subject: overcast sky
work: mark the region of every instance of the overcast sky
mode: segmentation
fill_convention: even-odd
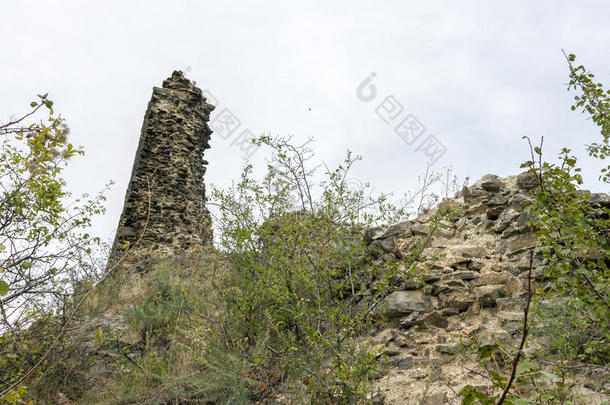
[[[294,135],[296,142],[314,137],[318,157],[332,167],[349,149],[365,157],[351,177],[372,183],[377,191],[403,193],[411,189],[431,158],[436,169],[452,165],[460,179],[469,176],[472,182],[488,172],[504,176],[519,173],[519,164],[530,156],[521,136],[544,137],[549,159],[564,145],[583,155],[584,145],[600,137],[595,125],[569,110],[574,94],[566,92],[567,67],[560,49],[577,54],[579,60],[610,86],[610,55],[608,51],[610,1],[377,1],[179,1],[0,1],[0,119],[25,111],[37,93],[47,92],[72,129],[72,142],[85,148],[87,156],[73,160],[67,174],[71,191],[96,193],[111,179],[116,182],[108,196],[108,215],[95,224],[99,235],[110,239],[118,221],[144,114],[153,86],[158,86],[175,70],[182,70],[217,99],[218,106],[211,119],[227,108],[242,125],[225,139],[214,134],[206,158],[210,162],[206,182],[224,186],[237,177],[244,163],[244,153],[235,143],[243,129],[255,134]],[[402,139],[395,129],[402,121],[412,126],[414,117],[426,129],[418,138],[412,129]],[[265,153],[258,151],[250,160],[261,163]],[[375,77],[358,91],[359,85],[373,73]],[[438,151],[432,158],[425,151]],[[598,177],[592,170],[589,179]]]

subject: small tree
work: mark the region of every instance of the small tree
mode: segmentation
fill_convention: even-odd
[[[475,400],[482,404],[573,403],[570,393],[565,390],[564,381],[573,369],[596,368],[606,369],[610,359],[610,205],[604,198],[593,199],[590,192],[582,189],[583,179],[575,157],[569,148],[562,149],[557,163],[543,161],[542,142],[535,148],[527,137],[532,157],[522,165],[536,181],[537,187],[530,191],[534,200],[527,206],[531,216],[530,225],[538,238],[538,252],[542,257],[542,268],[546,282],[534,294],[533,321],[527,322],[528,300],[521,344],[514,352],[513,367],[507,378],[496,373],[491,375],[497,394],[484,394],[469,386],[462,390],[463,404],[472,404]],[[594,83],[594,76],[581,65],[574,67],[575,55],[566,55],[570,79],[567,89],[579,91],[571,110],[582,108],[601,129],[602,141],[586,146],[590,156],[602,160],[610,155],[610,90],[606,91],[601,83]],[[524,347],[526,338],[530,329],[548,344],[549,350],[525,354]],[[512,383],[521,379],[524,383],[531,382],[536,389],[528,399],[511,392]],[[610,183],[609,165],[601,170],[600,181]],[[488,345],[480,354],[483,361],[489,358],[489,348],[499,345]],[[540,383],[540,378],[552,381],[550,390]]]
[[[270,369],[276,370],[274,375],[306,382],[311,403],[335,403],[348,404],[365,402],[371,388],[372,379],[379,366],[380,349],[358,341],[358,337],[370,328],[373,314],[401,277],[405,277],[423,249],[423,244],[410,256],[402,259],[402,263],[389,263],[370,267],[370,256],[363,235],[366,228],[381,223],[392,223],[406,216],[406,212],[390,204],[386,195],[371,196],[367,183],[355,186],[349,179],[350,169],[361,158],[348,152],[344,161],[335,169],[326,168],[324,180],[315,187],[310,159],[314,156],[308,144],[293,146],[289,139],[262,137],[257,141],[273,150],[263,182],[254,180],[251,166],[246,167],[238,184],[226,191],[214,190],[212,196],[219,206],[220,244],[235,270],[217,289],[224,292],[225,307],[221,311],[228,314],[224,336],[230,336],[228,347],[247,358],[247,365],[252,368],[251,378],[265,381]],[[377,291],[371,295],[364,295],[368,282],[377,279]],[[440,214],[433,219],[437,225],[444,216]]]
[[[94,254],[101,241],[87,234],[93,216],[103,213],[104,196],[100,194],[91,199],[86,195],[69,203],[62,172],[71,157],[84,154],[81,148],[76,148],[68,142],[69,130],[63,118],[53,111],[53,102],[45,95],[38,95],[39,100],[31,103],[29,112],[0,125],[0,265],[0,342],[4,352],[0,355],[1,387],[9,386],[37,358],[53,334],[47,325],[59,323],[72,299],[74,283],[85,275],[92,276],[95,269]],[[48,113],[45,119],[29,121],[44,111]],[[40,335],[32,336],[33,331],[40,331]]]

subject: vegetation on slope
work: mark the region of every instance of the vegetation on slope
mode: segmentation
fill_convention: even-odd
[[[45,96],[40,102],[51,111],[50,124],[19,128],[4,125],[2,179],[5,192],[0,214],[14,228],[3,227],[0,294],[3,323],[0,362],[1,402],[16,403],[32,400],[42,403],[77,401],[84,403],[243,403],[290,397],[296,403],[365,403],[373,401],[372,382],[383,371],[382,349],[365,341],[384,299],[400,279],[417,277],[411,273],[425,244],[420,245],[400,261],[372,267],[364,231],[375,224],[396,222],[407,215],[405,208],[391,205],[387,196],[371,197],[366,184],[354,190],[348,181],[350,169],[359,158],[349,154],[339,167],[325,170],[325,179],[314,188],[309,145],[293,146],[288,139],[259,138],[258,142],[273,153],[263,180],[256,180],[249,165],[234,188],[213,191],[213,204],[217,204],[218,246],[150,265],[146,273],[120,272],[96,289],[100,276],[87,258],[97,241],[81,231],[101,209],[96,198],[74,211],[64,208],[65,184],[60,176],[64,161],[77,152],[65,140],[66,131]],[[536,390],[527,398],[514,390],[514,383],[542,386],[541,379],[570,373],[570,367],[609,367],[608,207],[590,203],[589,194],[578,189],[583,181],[569,150],[562,151],[559,164],[543,163],[541,147],[535,147],[526,165],[538,181],[530,211],[544,260],[541,267],[550,283],[532,293],[533,302],[523,327],[523,344],[515,348],[498,344],[471,344],[483,364],[491,361],[494,350],[501,349],[514,359],[502,369],[489,367],[495,389],[486,393],[469,386],[461,392],[464,404],[566,403],[568,396],[559,377],[552,389]],[[569,55],[571,85],[581,92],[574,108],[583,107],[601,128],[602,142],[589,147],[592,157],[603,159],[608,155],[610,97],[583,67],[573,67],[574,57]],[[527,337],[538,334],[547,338],[549,350],[539,353],[527,352]],[[453,213],[442,206],[431,219],[431,229],[450,219]],[[76,304],[91,291],[96,291],[77,315],[77,323],[69,324]],[[377,280],[376,290],[368,295],[366,287],[373,278]],[[552,372],[540,367],[534,356],[555,368]],[[602,171],[601,179],[608,183],[607,168]]]

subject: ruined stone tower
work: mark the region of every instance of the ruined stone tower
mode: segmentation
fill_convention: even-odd
[[[210,214],[204,205],[206,201],[204,179],[207,163],[203,158],[205,149],[209,148],[209,140],[212,132],[207,123],[214,106],[207,103],[200,90],[179,71],[174,71],[171,77],[164,81],[162,88],[155,87],[145,115],[138,147],[119,225],[110,256],[111,263],[120,257],[126,242],[132,245],[142,236],[136,250],[163,257],[210,244],[212,239]],[[148,195],[149,186],[151,194],[150,205]],[[148,217],[148,225],[143,232]]]

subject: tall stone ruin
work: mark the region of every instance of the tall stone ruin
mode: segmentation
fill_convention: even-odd
[[[132,246],[141,237],[136,250],[157,257],[166,257],[210,244],[212,240],[211,217],[205,205],[206,200],[204,178],[207,162],[203,159],[205,149],[209,148],[209,141],[212,132],[207,123],[214,106],[208,103],[200,90],[179,71],[174,71],[171,77],[165,80],[161,88],[155,87],[145,115],[131,176],[126,194],[123,211],[110,255],[110,264],[116,261],[125,249],[126,242]]]

